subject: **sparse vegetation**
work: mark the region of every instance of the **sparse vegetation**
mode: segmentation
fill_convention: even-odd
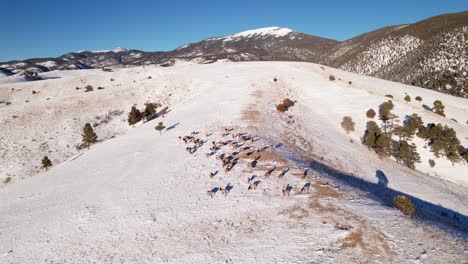
[[[93,87],[94,86],[88,85],[86,86],[85,87],[85,92],[90,92],[94,90]]]
[[[433,102],[434,106],[433,109],[434,113],[435,113],[441,116],[444,116],[445,117],[444,109],[445,107],[440,100],[437,100]]]
[[[136,106],[132,106],[131,110],[128,115],[128,121],[129,125],[133,125],[141,121],[142,119],[142,114],[139,109],[136,108]]]
[[[411,97],[408,95],[407,94],[404,98],[404,99],[407,103],[411,102]]]
[[[97,142],[97,136],[92,127],[90,123],[86,123],[83,129],[82,140],[83,144],[89,149],[91,145]]]
[[[50,159],[46,156],[44,156],[41,163],[42,163],[42,167],[47,171],[48,167],[52,166],[52,163]]]
[[[284,112],[288,110],[288,109],[285,105],[281,104],[279,104],[276,106],[276,110],[280,112]]]
[[[352,85],[352,81],[349,81],[348,84],[351,85]]]
[[[152,118],[152,117],[156,115],[156,108],[157,110],[156,104],[148,102],[146,102],[145,105],[145,109],[143,113],[144,117],[148,120]]]
[[[431,168],[434,168],[436,164],[434,160],[433,159],[429,159],[429,164]]]
[[[287,107],[288,108],[292,107],[293,105],[294,107],[294,102],[288,98],[287,98],[283,100],[283,105]]]
[[[372,109],[367,110],[366,115],[367,118],[369,118],[373,119],[376,115],[376,114],[375,110],[371,108]]]
[[[285,99],[284,99],[282,103],[277,105],[276,108],[276,110],[280,112],[284,112],[286,111],[295,104],[294,101],[293,101],[288,98],[287,98]]]
[[[355,130],[354,125],[355,127],[355,124],[350,116],[345,116],[342,121],[341,124],[341,125],[346,132],[347,133],[353,132]]]
[[[330,81],[335,81],[336,79],[334,75],[330,75],[329,78]]]
[[[412,202],[410,198],[404,195],[399,195],[394,198],[395,208],[401,211],[402,213],[411,217],[413,217],[415,210],[414,204]]]
[[[159,122],[157,126],[155,126],[155,130],[159,131],[160,135],[161,135],[162,130],[163,130],[167,127],[162,123],[164,122]]]

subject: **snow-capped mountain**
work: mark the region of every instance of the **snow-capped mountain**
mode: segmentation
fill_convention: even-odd
[[[24,71],[43,72],[53,70],[82,69],[108,67],[120,67],[130,65],[139,65],[160,64],[168,67],[176,60],[190,60],[201,63],[210,63],[221,59],[233,61],[276,61],[302,61],[318,63],[353,72],[418,86],[462,97],[468,97],[468,89],[466,63],[466,36],[468,32],[468,11],[434,17],[413,24],[385,27],[342,42],[310,35],[279,27],[269,27],[245,31],[226,36],[209,38],[196,43],[187,44],[168,52],[148,52],[118,48],[110,50],[72,52],[56,58],[33,59],[0,63],[2,75],[24,73]]]

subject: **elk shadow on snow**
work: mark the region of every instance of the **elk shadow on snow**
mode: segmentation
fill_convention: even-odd
[[[377,183],[370,182],[360,178],[352,174],[343,172],[319,161],[311,159],[309,167],[318,172],[321,172],[333,178],[338,179],[338,181],[346,186],[356,188],[368,194],[367,197],[381,203],[382,205],[394,208],[394,197],[400,195],[404,195],[410,198],[416,209],[415,215],[419,221],[422,221],[434,226],[438,226],[438,224],[433,222],[435,221],[457,228],[465,232],[461,235],[464,237],[468,237],[468,216],[437,204],[432,203],[419,198],[393,189],[388,187],[388,179],[383,171],[379,170],[376,171]]]

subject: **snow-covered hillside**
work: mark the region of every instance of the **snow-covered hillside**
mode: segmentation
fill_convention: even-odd
[[[367,262],[462,263],[465,259],[467,239],[468,179],[466,163],[452,164],[443,158],[437,159],[435,168],[428,166],[428,158],[435,158],[415,139],[423,160],[413,171],[388,158],[380,158],[360,143],[367,119],[364,112],[388,100],[385,94],[392,94],[396,114],[402,117],[416,112],[426,122],[442,123],[454,128],[463,145],[468,146],[467,100],[442,94],[425,89],[385,81],[308,63],[266,62],[196,64],[177,62],[173,67],[152,66],[117,69],[112,72],[89,70],[45,73],[46,81],[12,83],[0,85],[1,149],[1,181],[10,176],[13,180],[0,190],[0,261],[7,263],[77,263],[88,262],[111,263],[121,262],[134,263],[336,263]],[[163,117],[130,128],[127,123],[127,113],[135,103],[140,109],[146,101],[160,103],[171,110]],[[401,192],[414,199],[419,221],[410,219],[388,205],[392,197]],[[81,130],[85,122],[96,124],[95,131],[103,141],[86,150],[76,150],[73,146],[81,142]],[[211,141],[238,140],[237,133],[258,139],[244,142],[244,151],[229,143],[208,158]],[[207,142],[193,154],[187,153],[185,144],[177,138],[199,130],[195,136]],[[237,164],[227,173],[215,156],[222,153],[237,156]],[[445,104],[446,119],[426,110],[421,104],[431,105],[436,98]],[[357,124],[354,132],[347,135],[339,125],[344,115],[352,117]],[[274,107],[287,97],[298,101],[287,113],[278,113]],[[37,175],[41,159],[46,154],[52,159],[54,167]],[[231,186],[230,192],[224,197],[219,191],[211,198],[206,195],[209,189]],[[247,155],[249,150],[261,149],[255,168],[248,165],[257,154]],[[406,94],[423,97],[423,101],[406,103],[403,99]],[[247,178],[253,176],[259,187],[248,191]],[[153,128],[160,121],[168,128],[160,135]],[[291,196],[282,197],[282,188],[292,186]],[[300,193],[300,188],[310,183],[310,193]],[[84,92],[85,85],[93,85],[94,91]],[[433,221],[455,225],[458,230]],[[274,169],[272,175],[265,178],[265,172]],[[306,178],[300,177],[307,167],[308,171]],[[333,73],[337,81],[328,80]],[[210,171],[217,174],[210,179]]]

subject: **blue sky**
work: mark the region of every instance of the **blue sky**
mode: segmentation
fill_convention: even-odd
[[[464,0],[351,0],[305,1],[227,0],[174,0],[170,1],[114,0],[81,0],[77,1],[59,0],[15,0],[13,1],[1,1],[0,16],[2,23],[0,30],[0,61],[38,57],[55,57],[71,51],[111,49],[115,47],[131,48],[149,51],[171,50],[186,43],[198,41],[208,37],[227,35],[245,30],[270,26],[286,27],[297,31],[328,38],[343,40],[384,26],[414,22],[435,15],[468,10],[468,1]]]

